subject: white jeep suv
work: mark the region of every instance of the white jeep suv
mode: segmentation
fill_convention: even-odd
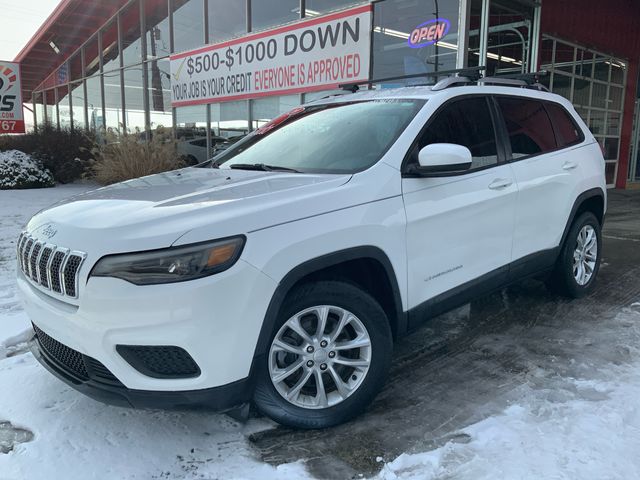
[[[253,402],[262,413],[285,425],[312,429],[339,424],[363,411],[383,385],[391,362],[393,341],[438,314],[522,278],[547,274],[549,283],[572,298],[592,291],[601,256],[601,232],[606,202],[604,163],[599,145],[566,99],[534,88],[480,84],[444,85],[377,90],[329,97],[295,109],[260,128],[206,164],[133,180],[81,194],[36,214],[18,240],[18,284],[35,331],[34,354],[46,368],[81,392],[108,403],[137,407],[185,407],[194,404],[225,412]]]

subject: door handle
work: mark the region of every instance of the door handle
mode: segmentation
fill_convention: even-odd
[[[569,161],[568,161],[564,163],[562,167],[563,169],[568,171],[577,168],[577,163]]]
[[[490,184],[489,184],[488,188],[495,190],[506,188],[512,185],[512,180],[508,179],[504,179],[498,178],[500,179],[496,179]]]

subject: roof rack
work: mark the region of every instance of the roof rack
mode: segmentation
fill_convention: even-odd
[[[400,80],[418,78],[432,78],[447,77],[452,78],[465,79],[465,82],[471,82],[476,81],[483,77],[479,73],[487,68],[483,66],[474,67],[441,71],[428,72],[398,76],[381,78],[364,81],[356,83],[340,84],[339,88],[350,91],[354,93],[360,89],[360,85],[368,85],[370,86],[375,83],[381,83],[396,80]],[[428,84],[415,84],[411,86],[427,85]],[[432,82],[428,85],[434,85]]]
[[[533,73],[517,74],[506,74],[483,77],[481,72],[487,69],[484,65],[476,67],[458,69],[406,75],[393,77],[389,77],[354,83],[340,85],[339,88],[355,93],[360,89],[360,85],[369,85],[396,80],[400,80],[416,78],[433,78],[446,77],[434,83],[426,84],[416,84],[413,86],[423,85],[427,85],[431,86],[433,91],[440,91],[452,87],[458,86],[481,85],[495,85],[534,89],[542,91],[549,91],[547,87],[540,83],[540,78],[548,75],[550,73],[545,70]]]
[[[542,91],[549,91],[547,87],[540,83],[540,78],[548,75],[549,71],[543,70],[543,71],[521,74],[506,74],[497,76],[485,77],[477,81],[478,85],[493,85],[514,86],[524,88],[530,88]]]

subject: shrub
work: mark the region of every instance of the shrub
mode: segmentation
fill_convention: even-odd
[[[33,131],[24,135],[6,136],[0,136],[0,150],[19,150],[40,160],[46,168],[50,170],[56,180],[61,183],[68,183],[80,179],[89,167],[92,159],[92,150],[96,141],[94,134],[83,130],[59,130],[51,125],[43,125],[38,127],[38,131]]]
[[[100,145],[94,149],[95,160],[88,175],[101,184],[111,184],[131,179],[184,167],[184,161],[177,155],[176,142],[171,138],[170,131],[159,127],[154,133],[151,140],[147,141],[139,136],[134,134],[126,135],[108,134],[104,145]]]
[[[11,150],[4,152],[0,152],[0,189],[16,189],[37,188],[52,187],[55,182],[49,170],[44,167],[40,161],[18,150]]]

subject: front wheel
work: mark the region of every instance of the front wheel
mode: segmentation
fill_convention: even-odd
[[[387,318],[382,308],[369,294],[348,283],[333,281],[320,281],[300,287],[287,297],[278,322],[270,340],[270,351],[258,366],[256,391],[253,399],[259,410],[279,423],[296,428],[324,428],[342,423],[360,413],[376,395],[383,385],[391,362],[392,338]]]
[[[592,212],[585,212],[576,219],[571,227],[563,246],[554,271],[549,283],[552,288],[558,292],[573,298],[580,298],[590,293],[594,289],[596,277],[600,266],[602,247],[600,223]]]

